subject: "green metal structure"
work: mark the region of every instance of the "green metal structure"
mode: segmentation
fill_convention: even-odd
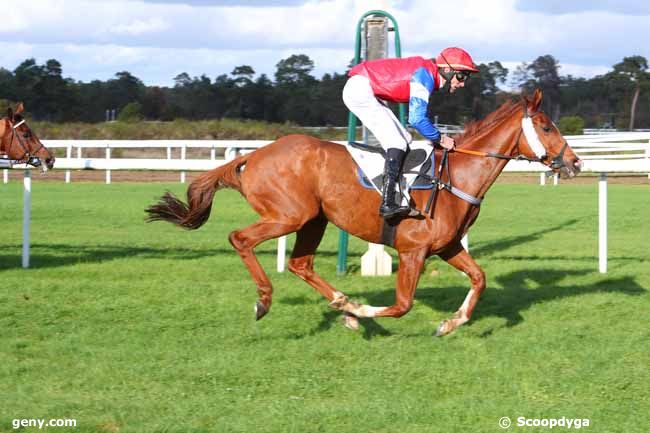
[[[392,15],[382,10],[371,10],[362,15],[358,22],[355,33],[355,50],[354,65],[358,64],[361,60],[362,37],[366,36],[365,22],[368,17],[384,17],[391,21],[392,26],[387,29],[394,32],[394,43],[395,57],[401,57],[401,47],[398,24]],[[347,232],[341,230],[339,236],[339,244],[337,266],[337,274],[342,275],[346,274],[347,266],[348,244],[349,236]],[[350,112],[348,122],[348,142],[355,141],[356,137],[357,118],[354,114]],[[404,126],[406,123],[406,109],[405,104],[399,104],[399,117],[400,121]]]

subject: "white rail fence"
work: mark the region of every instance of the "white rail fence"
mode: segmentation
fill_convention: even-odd
[[[270,140],[125,140],[42,140],[49,149],[66,149],[66,158],[57,158],[56,169],[66,170],[65,183],[72,182],[72,170],[88,169],[93,170],[106,170],[106,183],[111,183],[111,170],[159,170],[180,172],[180,182],[185,182],[185,171],[205,171],[221,165],[234,158],[238,154],[250,152],[271,142]],[[605,274],[607,267],[607,173],[626,173],[650,175],[650,132],[630,132],[565,137],[569,144],[584,162],[583,172],[599,173],[599,271]],[[23,267],[29,267],[29,228],[31,192],[31,182],[29,170],[25,170]],[[167,158],[115,158],[112,154],[113,149],[165,149]],[[531,164],[524,161],[510,161],[504,170],[510,172],[540,172],[540,183],[545,184],[547,167],[537,164]],[[277,269],[280,273],[285,267],[286,237],[279,240]],[[210,158],[196,159],[187,159],[187,149],[210,149]],[[105,158],[84,158],[85,149],[105,149]],[[180,158],[172,159],[173,149],[180,150]],[[8,182],[8,170],[3,171],[4,184]],[[553,180],[557,186],[557,176]],[[464,245],[468,248],[466,238]]]

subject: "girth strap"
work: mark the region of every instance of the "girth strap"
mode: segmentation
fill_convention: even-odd
[[[433,216],[432,206],[434,206],[435,199],[438,189],[445,189],[457,197],[471,204],[479,207],[483,200],[482,198],[478,198],[455,187],[451,183],[451,178],[449,166],[448,151],[444,149],[437,176],[428,178],[434,186],[434,187],[429,197],[424,214]],[[447,171],[447,176],[448,182],[446,183],[441,181],[443,171]]]

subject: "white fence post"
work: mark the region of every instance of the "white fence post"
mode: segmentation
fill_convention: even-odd
[[[649,140],[645,150],[645,158],[646,160],[650,159],[650,140]],[[650,173],[648,173],[648,179],[650,179]]]
[[[106,158],[107,162],[110,161],[111,155],[111,151],[110,144],[107,144],[106,149]],[[112,170],[108,169],[106,171],[106,184],[110,184],[111,182],[111,171]]]
[[[599,183],[599,273],[607,273],[607,173],[601,173]]]
[[[553,182],[554,186],[557,186],[559,181],[559,174],[557,173],[556,172],[553,176]]]
[[[184,143],[181,148],[181,160],[185,160],[186,158],[186,144]],[[181,171],[180,176],[180,181],[181,183],[185,183],[186,181],[186,175],[185,171]]]
[[[3,172],[3,181],[6,185],[7,184],[9,179],[8,180],[9,174],[8,175],[9,170],[8,169],[4,169]]]
[[[31,170],[25,168],[24,173],[24,188],[23,225],[23,235],[22,258],[22,268],[29,268],[30,238],[31,203]]]
[[[542,172],[540,174],[540,185],[543,186],[546,184],[546,173]]]
[[[69,169],[67,169],[65,173],[65,183],[70,183],[71,181],[71,170]],[[66,158],[69,159],[72,157],[72,146],[70,145],[68,145],[66,151]]]

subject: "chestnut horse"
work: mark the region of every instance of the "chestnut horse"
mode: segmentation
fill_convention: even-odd
[[[484,272],[461,245],[461,239],[478,216],[479,207],[444,190],[439,193],[433,214],[401,219],[397,224],[393,246],[398,251],[399,261],[395,304],[385,307],[363,305],[351,301],[314,271],[314,257],[328,222],[368,242],[381,243],[383,220],[378,214],[380,195],[375,191],[362,188],[357,178],[356,165],[344,146],[303,135],[290,135],[199,176],[187,189],[187,205],[168,192],[158,202],[147,209],[148,221],[165,220],[187,229],[198,229],[209,217],[214,194],[218,189],[226,187],[239,191],[261,218],[254,224],[232,232],[228,238],[255,281],[259,297],[255,307],[257,320],[270,310],[272,299],[272,284],[254,254],[254,248],[261,242],[296,232],[296,240],[288,265],[289,270],[304,280],[330,301],[330,306],[344,312],[347,327],[358,328],[358,317],[401,317],[411,309],[417,284],[426,259],[435,254],[470,277],[472,287],[457,312],[438,326],[437,335],[446,335],[469,320],[486,283]],[[581,163],[547,115],[539,110],[542,96],[538,89],[532,98],[523,97],[521,103],[507,102],[483,120],[469,124],[463,134],[456,138],[458,152],[449,153],[449,172],[455,187],[474,197],[483,197],[510,159],[520,156],[539,161],[568,176],[579,173]],[[418,209],[424,210],[430,191],[411,191],[411,197]]]
[[[3,166],[9,167],[14,164],[27,164],[37,167],[41,167],[42,171],[46,171],[54,166],[55,158],[51,152],[44,146],[40,140],[29,127],[23,117],[24,107],[22,103],[19,103],[14,111],[9,107],[7,117],[0,119],[0,163],[4,162]]]

